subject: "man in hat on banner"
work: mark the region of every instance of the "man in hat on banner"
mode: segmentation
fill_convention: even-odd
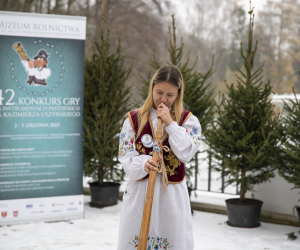
[[[47,66],[49,54],[44,50],[40,50],[38,54],[34,57],[34,61],[30,60],[29,61],[24,59],[21,54],[22,62],[29,77],[27,81],[27,82],[30,86],[32,83],[46,86],[47,84],[46,79],[50,77],[51,73],[51,71]]]

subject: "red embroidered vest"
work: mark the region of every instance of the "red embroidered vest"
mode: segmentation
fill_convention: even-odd
[[[168,146],[170,150],[169,152],[164,151],[164,160],[169,183],[176,184],[182,182],[185,176],[185,172],[184,163],[180,162],[177,157],[171,149],[168,141],[168,137],[163,135],[163,146]],[[155,138],[152,122],[151,118],[149,113],[149,118],[148,122],[145,126],[140,135],[138,139],[136,139],[136,135],[138,131],[138,110],[128,112],[128,116],[135,134],[135,144],[136,150],[141,154],[152,155],[153,147],[147,147],[143,145],[142,140],[143,136],[148,134],[152,136],[154,142]],[[184,109],[181,118],[179,126],[183,125],[192,113],[189,111]],[[149,178],[149,174],[148,174],[141,180],[145,180],[145,179]]]

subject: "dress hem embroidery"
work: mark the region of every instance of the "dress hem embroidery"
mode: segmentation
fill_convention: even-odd
[[[165,249],[169,249],[173,247],[169,242],[168,244],[167,238],[161,238],[157,236],[156,237],[152,237],[148,236],[147,250],[154,250]],[[136,248],[138,247],[139,238],[140,237],[136,235],[134,240],[128,243]]]

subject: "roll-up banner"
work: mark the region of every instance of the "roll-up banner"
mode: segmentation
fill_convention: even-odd
[[[83,99],[84,64],[84,50],[86,30],[86,17],[80,17],[10,12],[0,11],[0,18],[0,225],[15,224],[37,220],[51,221],[75,219],[84,217],[82,176],[83,172]]]

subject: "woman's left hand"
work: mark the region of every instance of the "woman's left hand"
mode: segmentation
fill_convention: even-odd
[[[160,103],[162,104],[159,104],[157,110],[156,109],[157,114],[157,118],[161,118],[162,120],[165,125],[166,126],[170,125],[173,121],[173,119],[171,117],[170,112],[167,106],[163,103]]]

